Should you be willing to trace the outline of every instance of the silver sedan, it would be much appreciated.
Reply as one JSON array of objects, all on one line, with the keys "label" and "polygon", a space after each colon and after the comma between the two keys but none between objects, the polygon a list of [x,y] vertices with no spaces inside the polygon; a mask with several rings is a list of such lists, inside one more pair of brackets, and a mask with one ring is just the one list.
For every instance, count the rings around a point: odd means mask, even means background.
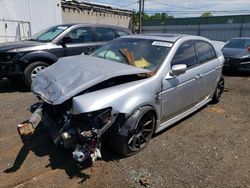
[{"label": "silver sedan", "polygon": [[[214,48],[210,40],[202,37],[167,34],[152,34],[148,35],[139,35],[122,37],[114,40],[99,49],[89,56],[82,55],[63,58],[53,65],[39,73],[32,84],[32,89],[41,101],[32,106],[33,117],[24,124],[19,125],[19,131],[21,135],[31,135],[40,120],[46,126],[55,144],[62,145],[67,148],[74,148],[73,156],[79,163],[89,159],[93,160],[101,156],[100,150],[103,137],[107,136],[111,147],[120,154],[127,156],[134,154],[145,148],[153,134],[159,132],[210,102],[218,102],[223,90],[224,83],[221,74],[224,61],[222,53]],[[25,129],[28,125],[31,129]]]}]

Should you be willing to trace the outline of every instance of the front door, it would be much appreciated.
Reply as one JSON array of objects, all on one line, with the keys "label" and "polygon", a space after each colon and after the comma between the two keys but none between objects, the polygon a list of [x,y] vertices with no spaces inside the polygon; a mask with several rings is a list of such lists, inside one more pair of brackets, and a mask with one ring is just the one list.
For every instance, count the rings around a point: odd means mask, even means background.
[{"label": "front door", "polygon": [[78,55],[84,53],[84,54],[88,54],[94,51],[97,45],[94,41],[93,43],[93,32],[91,27],[80,27],[72,30],[64,36],[62,40],[64,43],[64,55],[67,56]]},{"label": "front door", "polygon": [[193,44],[193,41],[189,41],[182,44],[177,50],[171,62],[171,66],[179,64],[187,64],[187,71],[183,74],[167,79],[163,80],[162,91],[160,95],[162,100],[161,108],[162,110],[161,117],[162,123],[181,113],[192,107],[197,103],[196,97],[198,89],[201,84],[201,80],[197,71],[198,67],[197,64],[197,60]]}]

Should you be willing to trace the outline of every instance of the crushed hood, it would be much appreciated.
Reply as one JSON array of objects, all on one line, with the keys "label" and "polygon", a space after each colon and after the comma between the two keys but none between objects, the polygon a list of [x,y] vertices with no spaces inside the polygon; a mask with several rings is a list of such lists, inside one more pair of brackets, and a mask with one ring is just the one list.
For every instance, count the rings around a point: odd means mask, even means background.
[{"label": "crushed hood", "polygon": [[55,105],[60,104],[81,92],[95,85],[108,79],[113,78],[118,76],[131,75],[143,73],[149,73],[150,71],[132,66],[103,59],[90,56],[78,55],[80,56],[73,56],[60,59],[59,61],[38,74],[36,78],[33,80],[32,87],[32,91],[39,96],[44,100],[49,103]]}]

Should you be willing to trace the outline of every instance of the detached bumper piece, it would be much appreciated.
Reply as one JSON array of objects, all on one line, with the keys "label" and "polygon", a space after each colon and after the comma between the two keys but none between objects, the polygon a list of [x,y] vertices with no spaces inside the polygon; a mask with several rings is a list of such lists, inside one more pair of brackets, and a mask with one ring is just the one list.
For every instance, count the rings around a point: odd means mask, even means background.
[{"label": "detached bumper piece", "polygon": [[21,136],[27,136],[32,135],[35,129],[32,124],[33,123],[26,121],[28,122],[24,122],[18,125],[17,124],[18,131]]},{"label": "detached bumper piece", "polygon": [[22,123],[18,125],[17,126],[18,131],[21,136],[30,136],[34,133],[35,129],[38,125],[40,122],[42,118],[42,104],[39,104],[37,108],[31,116],[29,120]]}]

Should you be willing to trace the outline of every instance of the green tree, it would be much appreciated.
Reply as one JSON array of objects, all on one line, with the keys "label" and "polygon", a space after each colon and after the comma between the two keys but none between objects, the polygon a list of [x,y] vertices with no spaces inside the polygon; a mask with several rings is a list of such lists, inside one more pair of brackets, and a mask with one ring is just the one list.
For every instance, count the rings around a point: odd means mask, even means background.
[{"label": "green tree", "polygon": [[[143,20],[158,19],[167,19],[174,18],[174,17],[169,15],[166,13],[156,13],[152,15],[151,15],[144,13],[143,18]],[[134,14],[134,19],[135,25],[138,25],[139,21],[139,12],[138,12]]]},{"label": "green tree", "polygon": [[211,12],[205,11],[207,12],[201,13],[203,14],[199,17],[212,17],[213,16]]},{"label": "green tree", "polygon": [[156,13],[153,15],[151,15],[149,19],[164,19],[173,18],[173,16],[169,16],[168,14],[164,13]]}]

